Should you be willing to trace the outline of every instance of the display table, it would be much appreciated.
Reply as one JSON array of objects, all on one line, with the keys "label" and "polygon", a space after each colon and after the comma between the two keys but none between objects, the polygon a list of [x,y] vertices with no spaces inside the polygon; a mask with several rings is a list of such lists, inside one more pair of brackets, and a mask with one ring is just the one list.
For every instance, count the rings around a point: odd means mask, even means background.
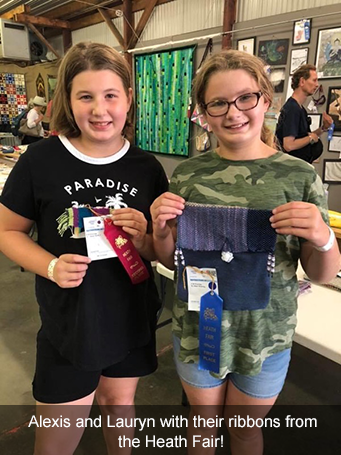
[{"label": "display table", "polygon": [[0,160],[0,194],[1,194],[6,181],[12,169],[12,166],[9,166],[8,164],[1,162],[1,158]]},{"label": "display table", "polygon": [[[298,300],[298,322],[294,338],[294,341],[329,359],[341,364],[341,292],[311,283],[311,292],[300,296]],[[174,271],[170,270],[158,262],[156,269],[163,279],[167,278],[174,281]],[[297,274],[299,279],[303,279],[303,271],[300,266]]]},{"label": "display table", "polygon": [[335,234],[336,238],[341,239],[341,228],[332,227],[333,230]]},{"label": "display table", "polygon": [[[294,339],[298,343],[340,364],[341,364],[341,292],[312,283],[311,286],[311,293],[301,295],[298,300],[298,312],[297,314],[298,322]],[[299,266],[298,273],[298,278],[302,280],[303,274],[303,270]]]}]

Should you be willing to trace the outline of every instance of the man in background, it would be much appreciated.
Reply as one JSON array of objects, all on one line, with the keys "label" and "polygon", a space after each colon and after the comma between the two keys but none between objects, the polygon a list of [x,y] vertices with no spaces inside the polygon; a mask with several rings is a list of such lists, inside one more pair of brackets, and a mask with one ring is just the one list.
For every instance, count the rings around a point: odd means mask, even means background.
[{"label": "man in background", "polygon": [[322,134],[327,131],[333,121],[331,117],[324,112],[322,126],[311,133],[310,126],[311,120],[303,106],[309,96],[314,94],[319,85],[315,66],[307,64],[297,69],[293,75],[291,85],[294,91],[292,95],[282,107],[278,121],[276,131],[276,136],[284,152],[311,163],[317,159],[323,153],[323,146],[319,139]]}]

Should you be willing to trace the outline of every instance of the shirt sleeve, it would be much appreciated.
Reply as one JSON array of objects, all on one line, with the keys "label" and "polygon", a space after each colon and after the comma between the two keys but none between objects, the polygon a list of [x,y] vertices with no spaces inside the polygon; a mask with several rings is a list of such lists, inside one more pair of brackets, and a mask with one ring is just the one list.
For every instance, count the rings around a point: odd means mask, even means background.
[{"label": "shirt sleeve", "polygon": [[28,128],[34,128],[36,125],[35,121],[38,119],[38,113],[33,109],[32,109],[28,112],[27,117],[27,124]]},{"label": "shirt sleeve", "polygon": [[313,182],[309,185],[307,195],[307,201],[317,206],[319,210],[324,221],[329,225],[329,219],[327,199],[326,192],[320,177],[316,172],[315,174],[315,178]]},{"label": "shirt sleeve", "polygon": [[300,110],[293,106],[290,110],[286,110],[283,117],[282,122],[283,120],[283,138],[291,136],[297,138],[299,135],[299,131],[300,119],[301,115]]},{"label": "shirt sleeve", "polygon": [[13,168],[7,179],[1,196],[0,197],[0,202],[10,210],[30,220],[36,220],[36,211],[33,186],[30,169],[28,152],[27,152],[21,156]]}]

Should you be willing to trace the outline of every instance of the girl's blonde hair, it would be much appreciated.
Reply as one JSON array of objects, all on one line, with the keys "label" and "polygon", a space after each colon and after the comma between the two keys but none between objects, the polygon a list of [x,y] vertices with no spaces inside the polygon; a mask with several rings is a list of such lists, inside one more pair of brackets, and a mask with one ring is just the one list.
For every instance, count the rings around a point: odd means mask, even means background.
[{"label": "girl's blonde hair", "polygon": [[[206,61],[200,69],[193,82],[193,94],[198,104],[203,111],[205,103],[205,96],[209,80],[212,75],[218,72],[240,69],[246,71],[257,83],[265,99],[269,104],[270,108],[273,98],[273,87],[265,71],[265,63],[259,58],[243,52],[235,50],[226,50],[213,55]],[[265,144],[275,148],[274,143],[274,137],[269,128],[263,123],[261,134],[261,139]]]},{"label": "girl's blonde hair", "polygon": [[[53,129],[68,137],[78,137],[81,133],[76,123],[72,112],[70,98],[73,79],[79,74],[84,71],[91,70],[97,71],[102,70],[111,70],[121,78],[126,95],[129,96],[129,89],[132,87],[130,67],[123,56],[111,47],[101,43],[81,42],[70,48],[62,60],[59,68],[56,88],[53,100],[53,112],[51,122]],[[131,140],[133,135],[133,126],[134,108],[132,102],[122,134]]]}]

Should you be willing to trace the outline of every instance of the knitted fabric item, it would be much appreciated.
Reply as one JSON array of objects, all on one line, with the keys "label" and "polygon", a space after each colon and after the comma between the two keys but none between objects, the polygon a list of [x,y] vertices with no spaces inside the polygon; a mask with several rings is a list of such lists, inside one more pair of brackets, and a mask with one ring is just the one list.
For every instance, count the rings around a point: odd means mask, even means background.
[{"label": "knitted fabric item", "polygon": [[274,252],[276,240],[276,233],[270,224],[269,219],[273,213],[268,210],[258,210],[245,208],[198,204],[196,203],[186,203],[186,207],[183,213],[179,218],[177,231],[178,239],[177,243],[179,248],[184,248],[196,251],[220,251],[225,250],[224,245],[229,244],[229,251],[236,252]]},{"label": "knitted fabric item", "polygon": [[107,215],[111,213],[110,208],[104,207],[94,207],[92,212],[88,207],[78,206],[77,207],[73,206],[73,207],[68,208],[57,218],[58,228],[58,234],[62,237],[69,228],[74,235],[76,228],[80,232],[84,230],[84,226],[83,219],[89,217],[96,216],[93,211],[95,211],[99,216],[103,215]]},{"label": "knitted fabric item", "polygon": [[262,309],[266,307],[269,301],[270,293],[270,279],[275,266],[274,252],[276,241],[276,233],[269,223],[272,211],[220,206],[186,203],[186,207],[183,213],[178,219],[177,246],[175,263],[178,267],[178,283],[177,287],[178,297],[184,301],[188,301],[188,295],[187,286],[184,286],[182,276],[186,267],[191,266],[199,268],[215,268],[217,272],[219,294],[223,299],[223,308],[230,311],[253,310]]}]

